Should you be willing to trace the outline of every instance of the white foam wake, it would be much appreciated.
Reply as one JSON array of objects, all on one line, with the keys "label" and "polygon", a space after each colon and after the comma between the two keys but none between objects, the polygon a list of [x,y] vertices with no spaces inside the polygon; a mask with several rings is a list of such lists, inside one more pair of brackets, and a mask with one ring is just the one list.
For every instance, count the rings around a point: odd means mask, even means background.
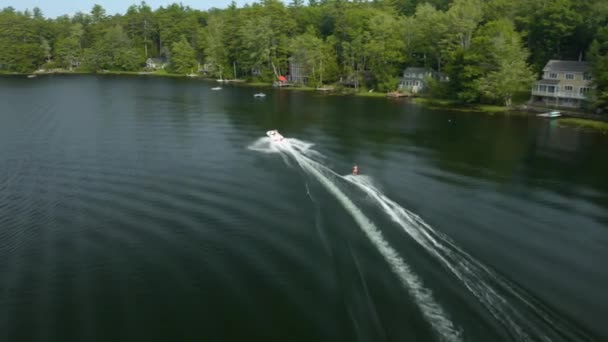
[{"label": "white foam wake", "polygon": [[384,212],[433,257],[455,276],[508,332],[514,338],[518,341],[585,341],[592,340],[583,333],[554,317],[537,303],[530,296],[523,293],[495,272],[478,261],[456,245],[449,237],[434,229],[415,214],[405,209],[384,195],[381,191],[376,188],[368,177],[347,175],[342,177],[364,191]]},{"label": "white foam wake", "polygon": [[[496,274],[478,262],[451,242],[448,237],[434,230],[419,217],[403,208],[380,192],[367,177],[361,177],[345,176],[344,178],[361,189],[384,210],[387,215],[432,256],[457,277],[468,290],[485,306],[488,311],[520,341],[532,341],[531,334],[519,324],[527,319],[514,309],[504,297],[494,289],[486,279],[499,283],[503,289],[515,293],[508,284],[502,282]],[[532,327],[532,335],[543,336],[542,332]]]},{"label": "white foam wake", "polygon": [[516,341],[593,341],[584,332],[558,318],[531,297],[457,246],[449,237],[434,229],[418,216],[402,207],[382,193],[372,182],[369,177],[362,176],[340,175],[311,158],[322,156],[312,149],[312,144],[294,139],[287,139],[284,144],[274,144],[263,138],[254,143],[250,148],[264,152],[280,152],[284,159],[288,154],[307,172],[319,180],[342,204],[349,212],[387,260],[415,299],[427,319],[444,340],[459,340],[460,336],[443,310],[434,300],[429,291],[424,289],[421,282],[383,237],[381,232],[329,178],[345,180],[360,189],[433,258],[437,261],[459,280],[462,284],[506,331]]},{"label": "white foam wake", "polygon": [[269,139],[262,138],[250,146],[250,149],[267,153],[278,152],[288,155],[295,160],[303,170],[317,179],[344,207],[389,264],[391,268],[414,299],[425,318],[443,341],[461,341],[460,334],[443,309],[435,300],[430,290],[426,289],[420,279],[410,268],[384,238],[381,232],[371,220],[365,216],[361,210],[335,184],[331,179],[333,172],[310,158],[309,155],[317,154],[309,148],[313,145],[293,139],[286,139],[282,142],[274,143]]}]

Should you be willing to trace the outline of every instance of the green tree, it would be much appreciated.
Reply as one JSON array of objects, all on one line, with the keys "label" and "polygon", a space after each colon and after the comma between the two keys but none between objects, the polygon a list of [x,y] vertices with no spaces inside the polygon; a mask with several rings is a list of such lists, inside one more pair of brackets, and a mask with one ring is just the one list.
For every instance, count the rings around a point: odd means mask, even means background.
[{"label": "green tree", "polygon": [[98,41],[95,44],[92,48],[87,50],[87,65],[95,70],[101,69],[118,70],[136,70],[143,62],[142,58],[132,46],[129,38],[120,25],[115,25],[105,30],[103,37]]},{"label": "green tree", "polygon": [[143,0],[139,5],[133,5],[128,8],[127,12],[122,19],[123,25],[127,34],[132,41],[134,45],[146,58],[157,50],[154,38],[158,33],[153,11]]},{"label": "green tree", "polygon": [[595,101],[594,105],[599,108],[604,109],[608,108],[608,27],[604,27],[599,29],[596,35],[596,38],[591,45],[589,52],[589,56],[592,63],[592,70],[593,82],[596,88],[595,93]]},{"label": "green tree", "polygon": [[11,7],[0,12],[0,47],[0,70],[20,72],[29,72],[37,68],[44,63],[45,52],[44,47],[41,43],[41,39],[31,18],[28,14],[14,11]]},{"label": "green tree", "polygon": [[336,79],[337,73],[337,68],[335,51],[331,42],[327,42],[320,38],[313,28],[309,27],[305,33],[294,37],[291,43],[290,49],[293,60],[301,65],[304,73],[310,75],[309,84],[316,86],[321,86],[326,81],[331,81]]},{"label": "green tree", "polygon": [[196,68],[197,64],[195,51],[187,40],[185,36],[182,36],[180,40],[174,43],[173,43],[171,51],[171,70],[174,72],[183,74],[191,72]]},{"label": "green tree", "polygon": [[419,39],[417,46],[422,57],[425,66],[435,66],[438,71],[441,72],[444,60],[448,51],[445,48],[449,32],[448,23],[448,17],[446,13],[438,10],[433,6],[427,3],[418,6],[416,10],[415,19],[420,31]]},{"label": "green tree", "polygon": [[527,33],[527,42],[532,54],[532,63],[534,64],[536,71],[540,71],[546,62],[551,58],[560,59],[565,58],[576,59],[580,51],[564,51],[564,47],[570,45],[567,43],[572,41],[576,28],[582,24],[582,16],[575,9],[573,0],[541,0],[526,3],[525,10],[527,14],[519,19]]},{"label": "green tree", "polygon": [[71,28],[68,36],[58,38],[55,43],[54,50],[57,64],[61,67],[72,70],[74,66],[79,66],[82,59],[82,41],[81,41],[83,34],[82,24],[76,23]]},{"label": "green tree", "polygon": [[404,45],[401,33],[404,22],[398,19],[394,16],[382,11],[377,11],[371,18],[369,24],[369,37],[363,46],[364,53],[368,62],[367,67],[374,76],[377,89],[384,91],[394,89],[398,82],[395,76],[399,75],[399,69],[405,60]]},{"label": "green tree", "polygon": [[224,37],[225,33],[223,28],[225,27],[223,17],[218,15],[209,17],[206,27],[200,31],[201,38],[204,42],[204,49],[205,62],[211,64],[218,73],[218,75],[222,74],[225,69],[229,66],[228,51],[226,44],[224,44]]},{"label": "green tree", "polygon": [[455,0],[452,4],[447,12],[448,29],[449,31],[448,39],[451,40],[451,45],[457,48],[467,49],[470,47],[473,33],[476,29],[482,20],[483,16],[482,8],[484,3],[480,0]]},{"label": "green tree", "polygon": [[493,101],[500,101],[506,106],[511,106],[513,97],[515,93],[528,90],[535,77],[526,61],[529,54],[523,47],[520,35],[516,32],[512,22],[504,19],[487,23],[484,31],[489,36],[482,38],[483,42],[489,46],[485,47],[490,51],[489,61],[493,64],[489,67],[489,72],[478,80],[478,89],[482,96]]},{"label": "green tree", "polygon": [[101,23],[106,20],[106,12],[104,8],[100,5],[99,4],[95,4],[92,9],[90,15],[92,24],[97,24]]},{"label": "green tree", "polygon": [[276,75],[278,73],[273,57],[276,57],[277,41],[275,34],[271,26],[271,21],[268,16],[246,19],[240,31],[243,51],[242,56],[242,65],[251,70],[270,71]]},{"label": "green tree", "polygon": [[198,25],[196,13],[189,8],[179,4],[173,4],[165,8],[161,7],[155,12],[154,19],[158,27],[158,38],[159,54],[166,54],[172,47],[174,43],[180,41],[182,36],[185,36],[189,41],[193,41],[198,32],[197,27]]}]

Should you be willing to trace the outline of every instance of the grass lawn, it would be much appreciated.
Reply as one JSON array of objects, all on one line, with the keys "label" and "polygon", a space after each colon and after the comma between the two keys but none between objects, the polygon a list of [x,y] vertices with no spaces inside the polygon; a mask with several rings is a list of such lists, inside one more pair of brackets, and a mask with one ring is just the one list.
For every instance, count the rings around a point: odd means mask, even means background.
[{"label": "grass lawn", "polygon": [[386,98],[387,96],[388,95],[384,92],[358,92],[356,93],[352,93],[356,96],[361,97],[377,97],[375,98],[381,97]]},{"label": "grass lawn", "polygon": [[558,118],[558,124],[563,126],[578,127],[576,128],[590,129],[604,132],[608,132],[608,122],[598,121],[586,119],[574,118]]},{"label": "grass lawn", "polygon": [[526,113],[517,111],[512,108],[504,106],[483,104],[463,104],[455,101],[442,99],[435,99],[418,97],[413,99],[411,103],[422,105],[434,109],[443,109],[455,111],[472,112],[492,114],[497,114],[497,113],[513,115],[529,115]]}]

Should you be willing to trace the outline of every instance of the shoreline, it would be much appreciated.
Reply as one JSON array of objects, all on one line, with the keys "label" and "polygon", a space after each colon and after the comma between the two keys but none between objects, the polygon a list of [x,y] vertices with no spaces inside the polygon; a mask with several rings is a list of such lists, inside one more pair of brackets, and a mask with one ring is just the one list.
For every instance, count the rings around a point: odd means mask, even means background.
[{"label": "shoreline", "polygon": [[[290,91],[316,92],[330,96],[351,96],[369,98],[383,98],[400,101],[404,101],[431,109],[478,113],[493,115],[497,114],[509,116],[535,116],[540,108],[527,107],[524,103],[509,107],[496,105],[478,104],[464,104],[451,100],[409,96],[395,99],[389,97],[388,93],[380,92],[331,90],[327,91],[320,91],[316,88],[304,86],[290,86],[288,87],[278,87],[278,89]],[[197,76],[192,77],[181,74],[170,73],[163,70],[162,72],[118,71],[95,72],[91,71],[64,71],[22,73],[12,72],[0,72],[0,76],[22,76],[26,77],[30,75],[42,76],[51,75],[83,75],[116,76],[161,77],[173,78],[196,79],[207,81],[217,81],[213,77]],[[608,132],[608,118],[604,119],[589,113],[568,112],[564,117],[558,119],[558,123],[562,126]],[[271,83],[254,81],[250,82],[245,81],[233,82],[229,81],[224,83],[242,87],[265,88],[274,88]]]},{"label": "shoreline", "polygon": [[604,134],[608,133],[608,122],[596,120],[582,118],[568,117],[558,118],[557,122],[559,126],[575,128],[584,130],[600,132]]}]

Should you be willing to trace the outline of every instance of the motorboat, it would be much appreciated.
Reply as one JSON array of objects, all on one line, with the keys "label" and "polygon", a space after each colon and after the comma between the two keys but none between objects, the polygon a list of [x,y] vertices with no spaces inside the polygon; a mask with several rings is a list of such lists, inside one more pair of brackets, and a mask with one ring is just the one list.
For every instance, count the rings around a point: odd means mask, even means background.
[{"label": "motorboat", "polygon": [[561,112],[557,111],[551,111],[549,112],[536,115],[540,117],[552,118],[556,118],[562,116]]},{"label": "motorboat", "polygon": [[35,78],[38,76],[34,74],[31,74],[26,77],[31,78]]},{"label": "motorboat", "polygon": [[266,96],[266,94],[262,93],[258,93],[254,94],[254,97],[257,98],[265,98]]},{"label": "motorboat", "polygon": [[218,91],[216,90],[220,90],[223,88],[221,87],[212,87],[211,90]]},{"label": "motorboat", "polygon": [[283,141],[284,137],[276,130],[271,130],[266,133],[274,142],[279,142]]}]

